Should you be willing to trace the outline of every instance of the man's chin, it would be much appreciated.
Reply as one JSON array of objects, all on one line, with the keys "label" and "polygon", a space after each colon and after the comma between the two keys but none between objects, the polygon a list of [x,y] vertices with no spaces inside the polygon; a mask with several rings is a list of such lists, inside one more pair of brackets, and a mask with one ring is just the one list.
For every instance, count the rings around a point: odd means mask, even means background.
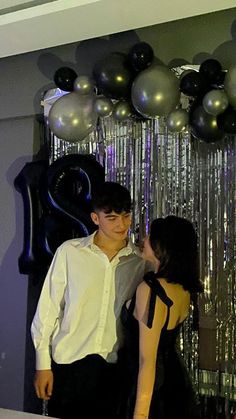
[{"label": "man's chin", "polygon": [[129,234],[125,231],[126,232],[115,232],[115,236],[121,240],[123,240],[127,238],[127,234]]}]

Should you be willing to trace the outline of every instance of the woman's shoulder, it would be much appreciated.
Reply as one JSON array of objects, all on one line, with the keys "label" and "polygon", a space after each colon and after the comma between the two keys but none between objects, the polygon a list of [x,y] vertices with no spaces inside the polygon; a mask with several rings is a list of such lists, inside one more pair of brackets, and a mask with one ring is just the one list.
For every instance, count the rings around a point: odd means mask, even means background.
[{"label": "woman's shoulder", "polygon": [[172,292],[188,296],[190,295],[189,291],[184,289],[182,285],[183,284],[177,283],[179,282],[173,283],[175,282],[169,282],[167,279],[163,278],[158,278],[158,280],[160,284],[164,289],[167,293]]},{"label": "woman's shoulder", "polygon": [[173,311],[178,310],[176,311],[183,313],[179,315],[183,320],[186,316],[187,317],[190,304],[190,295],[189,291],[185,290],[181,284],[177,283],[172,283],[163,278],[160,278],[159,281],[169,299],[172,301]]},{"label": "woman's shoulder", "polygon": [[139,285],[136,292],[136,305],[134,314],[137,319],[145,323],[150,329],[149,322],[149,316],[151,319],[151,324],[154,317],[156,304],[156,299],[158,298],[158,309],[159,317],[162,312],[164,317],[166,313],[167,307],[172,305],[172,301],[169,299],[164,290],[161,286],[157,278],[153,279],[153,282],[149,280],[148,282],[146,277]]},{"label": "woman's shoulder", "polygon": [[165,285],[163,287],[164,279],[163,281],[156,277],[156,273],[152,272],[147,275],[146,274],[143,280],[138,286],[136,292],[136,298],[137,302],[144,305],[149,301],[150,297],[153,298],[159,297],[160,300],[166,305],[172,305],[172,301],[168,298],[168,294]]},{"label": "woman's shoulder", "polygon": [[168,291],[168,282],[166,279],[158,277],[158,273],[152,272],[152,271],[145,274],[144,279],[145,286],[142,287],[147,288],[148,288],[152,290],[152,292],[157,294],[158,295],[163,295],[164,292],[164,295],[167,289]]},{"label": "woman's shoulder", "polygon": [[150,292],[150,286],[146,283],[145,279],[144,281],[143,279],[137,287],[136,292],[136,296],[139,297],[139,296],[144,297],[148,297]]}]

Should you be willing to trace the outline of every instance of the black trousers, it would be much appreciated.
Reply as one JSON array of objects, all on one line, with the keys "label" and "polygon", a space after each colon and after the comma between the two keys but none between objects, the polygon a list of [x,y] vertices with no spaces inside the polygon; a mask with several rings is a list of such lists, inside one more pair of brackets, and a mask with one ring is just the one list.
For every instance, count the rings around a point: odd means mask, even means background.
[{"label": "black trousers", "polygon": [[123,379],[122,368],[119,364],[113,364],[107,363],[100,355],[88,355],[83,359],[70,364],[59,364],[53,363],[52,368],[54,375],[54,380],[53,393],[48,405],[48,415],[54,417],[64,419],[124,419],[124,415],[121,411],[122,401],[122,383]]}]

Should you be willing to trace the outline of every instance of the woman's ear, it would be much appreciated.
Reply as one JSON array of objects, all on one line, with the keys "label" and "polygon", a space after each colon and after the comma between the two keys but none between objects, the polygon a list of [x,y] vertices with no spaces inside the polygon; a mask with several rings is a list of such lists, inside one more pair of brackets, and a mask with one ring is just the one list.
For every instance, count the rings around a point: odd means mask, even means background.
[{"label": "woman's ear", "polygon": [[97,213],[95,212],[91,212],[90,217],[91,215],[91,218],[95,225],[99,225],[99,218]]}]

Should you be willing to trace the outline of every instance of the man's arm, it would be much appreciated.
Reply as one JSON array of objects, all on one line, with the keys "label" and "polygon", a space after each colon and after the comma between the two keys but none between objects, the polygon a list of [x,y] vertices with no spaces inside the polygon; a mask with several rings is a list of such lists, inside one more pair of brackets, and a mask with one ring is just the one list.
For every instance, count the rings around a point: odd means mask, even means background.
[{"label": "man's arm", "polygon": [[32,324],[31,329],[32,338],[36,353],[36,371],[34,383],[35,389],[38,396],[43,399],[48,400],[52,394],[53,382],[53,374],[51,370],[51,338],[56,326],[64,304],[63,299],[66,283],[66,264],[64,252],[59,248],[54,257],[44,282],[37,308]]}]

